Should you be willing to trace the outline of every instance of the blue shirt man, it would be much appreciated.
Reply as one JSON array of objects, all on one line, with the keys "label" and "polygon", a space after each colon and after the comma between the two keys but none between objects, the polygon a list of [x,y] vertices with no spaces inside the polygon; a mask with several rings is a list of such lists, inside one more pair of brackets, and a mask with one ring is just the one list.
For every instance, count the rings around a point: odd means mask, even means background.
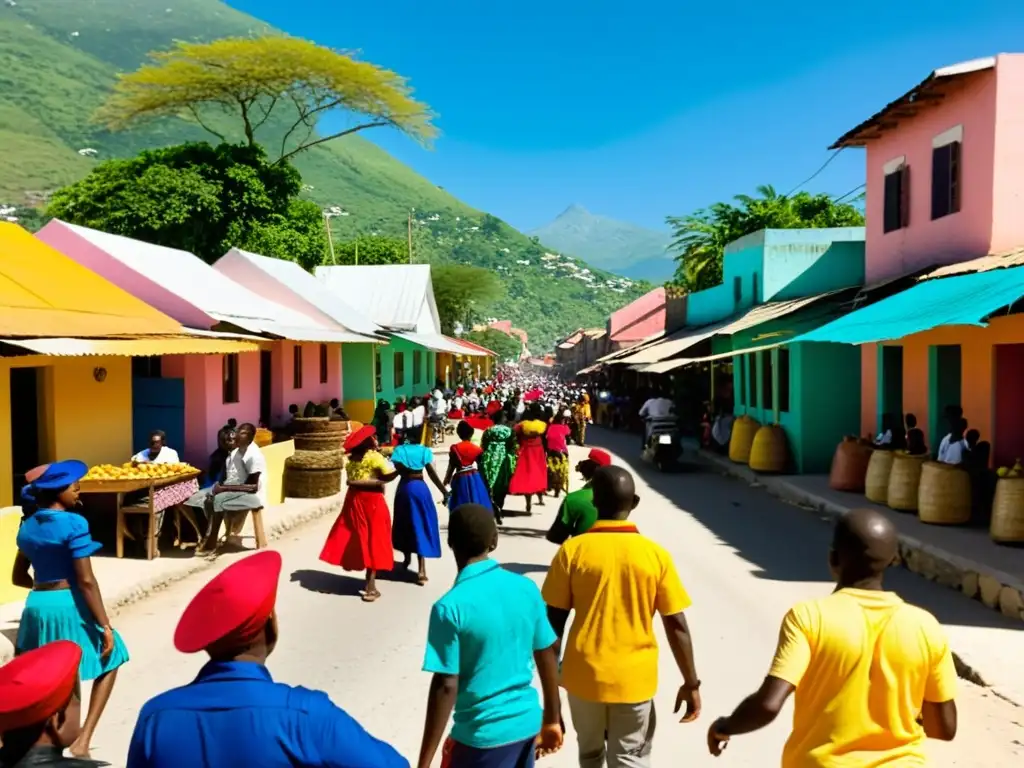
[{"label": "blue shirt man", "polygon": [[281,554],[267,550],[234,563],[203,588],[184,613],[175,633],[175,645],[180,652],[192,653],[204,650],[212,657],[191,684],[163,693],[146,703],[140,712],[129,749],[126,768],[223,768],[227,766],[257,766],[261,768],[329,766],[337,768],[408,768],[408,761],[387,744],[372,737],[359,724],[321,692],[274,682],[264,663],[276,643],[277,627],[273,611],[281,568]]}]

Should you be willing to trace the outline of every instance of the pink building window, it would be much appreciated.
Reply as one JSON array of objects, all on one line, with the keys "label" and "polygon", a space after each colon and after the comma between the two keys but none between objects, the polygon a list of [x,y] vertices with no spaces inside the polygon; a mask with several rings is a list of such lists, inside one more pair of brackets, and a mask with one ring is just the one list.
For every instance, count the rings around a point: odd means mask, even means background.
[{"label": "pink building window", "polygon": [[887,233],[899,230],[909,226],[910,194],[910,168],[901,157],[895,164],[886,167],[884,179],[884,203],[883,232]]},{"label": "pink building window", "polygon": [[329,379],[328,352],[327,344],[322,343],[319,347],[319,374],[320,384],[327,384]]},{"label": "pink building window", "polygon": [[934,220],[959,212],[960,208],[962,142],[955,140],[932,149],[932,184],[931,217]]},{"label": "pink building window", "polygon": [[293,389],[302,389],[303,385],[303,372],[302,349],[301,345],[297,344],[293,347]]},{"label": "pink building window", "polygon": [[237,354],[225,354],[222,359],[222,375],[223,395],[222,399],[224,404],[233,404],[239,402],[239,358]]}]

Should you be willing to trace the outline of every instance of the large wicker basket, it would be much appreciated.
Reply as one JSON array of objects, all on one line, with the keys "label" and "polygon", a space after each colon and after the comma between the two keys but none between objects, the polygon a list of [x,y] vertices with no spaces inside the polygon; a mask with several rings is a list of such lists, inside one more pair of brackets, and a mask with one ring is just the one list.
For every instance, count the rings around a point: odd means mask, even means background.
[{"label": "large wicker basket", "polygon": [[287,468],[284,477],[284,493],[287,498],[323,498],[340,493],[342,472],[338,469],[305,469]]},{"label": "large wicker basket", "polygon": [[729,458],[734,462],[744,464],[749,462],[751,449],[756,432],[761,426],[758,421],[746,415],[742,415],[734,421],[729,446]]},{"label": "large wicker basket", "polygon": [[296,450],[294,454],[285,460],[286,469],[313,470],[342,469],[345,464],[345,454],[342,450],[330,451],[318,451]]},{"label": "large wicker basket", "polygon": [[925,461],[921,468],[918,496],[918,516],[923,523],[946,525],[958,525],[967,523],[971,520],[972,500],[970,476],[967,471],[957,466],[933,461]]},{"label": "large wicker basket", "polygon": [[888,500],[888,487],[895,454],[891,451],[877,449],[872,451],[868,463],[865,478],[865,495],[868,500],[877,503],[886,504]]},{"label": "large wicker basket", "polygon": [[872,449],[856,437],[848,436],[838,445],[834,455],[829,477],[829,487],[835,490],[859,493],[865,491],[866,477],[870,460],[872,455]]},{"label": "large wicker basket", "polygon": [[784,472],[788,468],[789,457],[786,433],[780,425],[764,425],[758,429],[752,442],[749,457],[749,465],[751,469],[759,472],[776,473]]},{"label": "large wicker basket", "polygon": [[312,433],[308,434],[296,434],[294,438],[296,451],[337,451],[341,450],[344,438],[343,434],[337,433]]},{"label": "large wicker basket", "polygon": [[900,452],[894,452],[892,469],[890,473],[887,491],[887,503],[890,508],[898,511],[915,512],[918,507],[918,494],[922,467],[927,457],[923,456],[914,456]]},{"label": "large wicker basket", "polygon": [[328,417],[295,417],[292,422],[294,426],[294,434],[316,434],[328,432],[332,430],[331,421]]},{"label": "large wicker basket", "polygon": [[996,485],[990,528],[990,535],[993,540],[1000,543],[1024,543],[1024,477],[1005,477],[999,479]]}]

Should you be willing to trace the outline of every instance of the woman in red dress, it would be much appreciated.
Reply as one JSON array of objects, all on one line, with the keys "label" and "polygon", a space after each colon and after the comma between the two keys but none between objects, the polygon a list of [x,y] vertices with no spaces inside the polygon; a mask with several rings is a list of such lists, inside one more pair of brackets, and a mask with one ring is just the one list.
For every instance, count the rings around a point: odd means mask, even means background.
[{"label": "woman in red dress", "polygon": [[344,447],[349,456],[346,466],[347,490],[343,508],[331,530],[320,555],[320,560],[348,571],[366,571],[366,583],[362,595],[363,602],[374,602],[381,596],[376,586],[376,574],[378,570],[391,571],[394,565],[391,518],[384,494],[384,486],[399,475],[377,449],[376,429],[369,425],[353,433],[346,439]]},{"label": "woman in red dress", "polygon": [[536,493],[540,507],[544,505],[543,495],[548,487],[548,475],[547,458],[543,436],[548,426],[539,408],[535,405],[531,405],[526,418],[514,428],[520,443],[516,467],[509,486],[509,495],[521,495],[526,497],[526,514],[532,513],[532,496]]}]

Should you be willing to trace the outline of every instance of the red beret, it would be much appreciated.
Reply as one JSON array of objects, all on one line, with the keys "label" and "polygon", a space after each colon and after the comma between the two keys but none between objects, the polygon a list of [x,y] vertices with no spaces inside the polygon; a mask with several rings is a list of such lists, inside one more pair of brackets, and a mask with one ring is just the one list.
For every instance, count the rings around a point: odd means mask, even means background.
[{"label": "red beret", "polygon": [[191,601],[178,623],[174,637],[174,645],[181,653],[193,653],[217,647],[227,650],[241,648],[254,640],[265,625],[274,609],[282,563],[281,554],[275,551],[263,551],[235,562],[211,580]]},{"label": "red beret", "polygon": [[595,448],[589,452],[588,459],[591,461],[602,467],[611,465],[612,459],[609,453],[601,449]]},{"label": "red beret", "polygon": [[366,425],[360,429],[349,434],[344,443],[344,448],[345,452],[349,453],[356,449],[363,443],[376,436],[376,428],[371,425]]},{"label": "red beret", "polygon": [[502,410],[503,406],[501,402],[495,400],[487,404],[486,411],[489,415],[495,415],[497,412]]},{"label": "red beret", "polygon": [[494,422],[490,419],[476,416],[463,419],[467,424],[475,430],[484,431],[494,426]]},{"label": "red beret", "polygon": [[70,700],[77,679],[82,652],[78,645],[73,642],[61,640],[50,643],[17,656],[7,664],[0,668],[0,734],[43,722],[66,706]]}]

